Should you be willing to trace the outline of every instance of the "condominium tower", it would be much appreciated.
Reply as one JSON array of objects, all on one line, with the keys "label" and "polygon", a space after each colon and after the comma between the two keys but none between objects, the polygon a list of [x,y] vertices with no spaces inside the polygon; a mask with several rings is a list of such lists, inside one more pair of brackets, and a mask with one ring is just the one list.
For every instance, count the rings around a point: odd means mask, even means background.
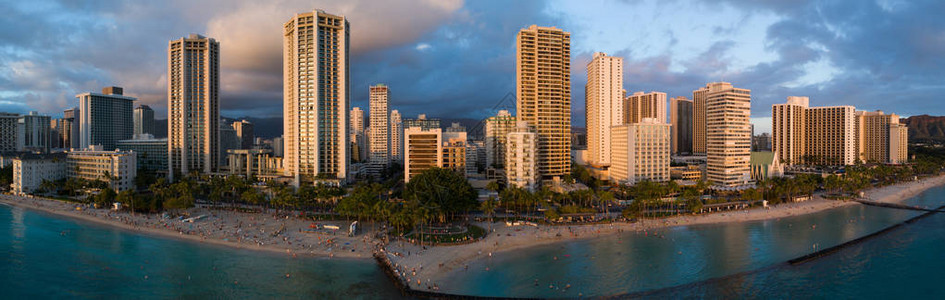
[{"label": "condominium tower", "polygon": [[390,115],[390,153],[392,161],[402,163],[403,159],[403,127],[402,116],[398,110],[391,110]]},{"label": "condominium tower", "polygon": [[570,123],[571,100],[570,81],[570,33],[553,27],[541,27],[534,25],[519,31],[516,40],[517,49],[516,70],[517,87],[516,92],[518,121],[524,121],[536,128],[538,139],[538,169],[542,179],[550,179],[566,175],[570,172],[571,158]]},{"label": "condominium tower", "polygon": [[100,93],[84,93],[76,96],[79,100],[79,148],[88,148],[93,145],[100,145],[107,150],[115,150],[118,141],[132,138],[133,132],[133,102],[137,99],[123,95],[123,89],[119,87],[106,87]]},{"label": "condominium tower", "polygon": [[354,107],[350,110],[349,119],[349,142],[351,145],[350,154],[353,161],[359,162],[367,159],[367,140],[365,126],[365,115],[363,110],[359,107]]},{"label": "condominium tower", "polygon": [[623,84],[622,68],[623,64],[623,58],[608,56],[604,53],[596,52],[593,57],[592,61],[587,64],[587,83],[585,87],[585,97],[586,101],[585,118],[587,134],[587,153],[585,158],[588,163],[595,166],[606,166],[610,164],[611,149],[610,144],[610,127],[624,123]]},{"label": "condominium tower", "polygon": [[810,107],[808,97],[793,97],[787,97],[787,103],[772,105],[772,147],[779,160],[788,164],[807,164],[846,165],[853,164],[856,158],[855,151],[856,140],[855,133],[855,110],[853,106]]},{"label": "condominium tower", "polygon": [[506,135],[505,149],[505,169],[506,181],[510,187],[515,187],[525,189],[531,191],[535,191],[538,187],[540,176],[537,164],[537,135],[531,127],[525,122],[517,122],[516,127]]},{"label": "condominium tower", "polygon": [[237,138],[240,142],[239,149],[252,149],[255,144],[255,139],[254,124],[246,120],[241,120],[232,123],[231,126],[235,130]]},{"label": "condominium tower", "polygon": [[677,154],[691,154],[693,141],[693,101],[689,100],[685,97],[679,96],[670,99],[670,120],[672,127],[672,153]]},{"label": "condominium tower", "polygon": [[371,128],[369,147],[370,152],[369,159],[368,171],[374,174],[380,174],[383,170],[387,168],[390,162],[389,115],[389,87],[383,84],[377,84],[369,88],[369,108]]},{"label": "condominium tower", "polygon": [[349,23],[345,17],[317,10],[312,12],[296,14],[283,25],[284,101],[285,174],[293,178],[293,184],[297,186],[303,182],[308,183],[320,179],[325,183],[343,184],[347,175],[350,150],[348,131],[349,87],[349,61],[348,57]]},{"label": "condominium tower", "polygon": [[184,175],[194,172],[203,173],[215,172],[221,164],[219,99],[220,95],[220,44],[214,39],[195,34],[168,42],[168,72],[167,76],[168,92],[168,146],[169,170],[168,175],[172,180],[177,174]]},{"label": "condominium tower", "polygon": [[750,161],[751,139],[750,108],[751,97],[750,90],[733,87],[730,83],[722,82],[717,82],[706,85],[705,103],[706,115],[706,129],[707,179],[715,185],[732,187],[747,184],[750,179]]},{"label": "condominium tower", "polygon": [[642,122],[643,119],[650,118],[656,119],[657,123],[666,123],[666,94],[661,92],[654,92],[649,93],[637,92],[631,95],[627,96],[626,101],[625,123],[630,124]]}]

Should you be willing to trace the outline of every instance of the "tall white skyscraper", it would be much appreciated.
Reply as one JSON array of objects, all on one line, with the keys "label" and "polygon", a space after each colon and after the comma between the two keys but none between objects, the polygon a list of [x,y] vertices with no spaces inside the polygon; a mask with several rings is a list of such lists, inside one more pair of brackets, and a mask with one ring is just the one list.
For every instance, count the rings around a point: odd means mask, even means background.
[{"label": "tall white skyscraper", "polygon": [[389,88],[383,84],[378,84],[370,87],[370,93],[369,98],[371,131],[369,148],[370,150],[368,171],[374,174],[379,174],[390,164],[389,113]]},{"label": "tall white skyscraper", "polygon": [[592,61],[587,64],[587,83],[585,87],[587,142],[588,146],[586,159],[589,164],[597,166],[609,166],[611,159],[611,131],[609,127],[624,124],[624,120],[623,83],[622,69],[623,65],[623,58],[613,57],[599,52],[594,54]]},{"label": "tall white skyscraper", "polygon": [[286,175],[294,177],[293,185],[317,181],[330,184],[344,184],[347,176],[350,150],[348,131],[349,87],[349,61],[348,56],[349,24],[344,16],[329,14],[321,10],[297,14],[283,25],[284,98],[285,166]]},{"label": "tall white skyscraper", "polygon": [[216,171],[221,164],[219,100],[220,80],[220,44],[216,40],[191,33],[188,37],[169,41],[168,50],[168,72],[167,76],[168,92],[168,138],[169,176],[172,181],[175,175],[185,175],[193,172],[208,173]]},{"label": "tall white skyscraper", "polygon": [[402,116],[398,110],[391,110],[390,115],[390,147],[391,159],[399,163],[403,163],[403,127]]}]

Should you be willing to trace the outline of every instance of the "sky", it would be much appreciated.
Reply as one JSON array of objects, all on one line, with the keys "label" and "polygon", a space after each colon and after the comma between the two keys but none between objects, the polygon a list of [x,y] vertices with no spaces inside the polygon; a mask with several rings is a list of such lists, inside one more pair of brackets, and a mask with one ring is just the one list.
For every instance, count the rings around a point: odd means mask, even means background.
[{"label": "sky", "polygon": [[409,118],[423,112],[432,117],[482,119],[502,108],[514,109],[514,101],[502,101],[515,91],[515,34],[531,24],[559,27],[572,34],[572,125],[583,128],[585,67],[595,51],[625,58],[625,87],[628,91],[661,91],[673,96],[691,96],[691,92],[709,82],[724,81],[752,90],[752,116],[757,133],[770,131],[770,104],[785,102],[786,96],[808,96],[812,106],[853,105],[860,110],[881,110],[902,115],[945,115],[945,20],[945,1],[842,0],[824,1],[786,0],[610,0],[559,1],[449,0],[322,0],[296,1],[192,0],[138,1],[0,0],[0,86],[0,111],[15,112],[37,111],[55,116],[78,103],[74,95],[113,85],[125,87],[125,93],[154,108],[159,119],[166,115],[167,42],[195,32],[216,39],[221,43],[221,116],[277,117],[282,115],[282,23],[298,13],[320,9],[347,17],[351,25],[350,66],[351,107],[367,108],[368,86],[383,82],[391,87],[391,106]]}]

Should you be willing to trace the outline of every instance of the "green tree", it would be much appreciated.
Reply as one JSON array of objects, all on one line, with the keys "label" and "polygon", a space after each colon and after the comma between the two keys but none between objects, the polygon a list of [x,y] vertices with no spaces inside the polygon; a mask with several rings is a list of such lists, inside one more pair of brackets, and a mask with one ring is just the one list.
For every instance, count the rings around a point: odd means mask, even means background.
[{"label": "green tree", "polygon": [[475,208],[478,204],[476,199],[477,195],[473,188],[464,177],[451,170],[440,168],[431,168],[412,178],[405,188],[404,195],[406,199],[416,199],[422,207],[435,208],[435,213],[439,218],[441,222],[445,221],[447,215],[452,216],[458,213],[467,211]]},{"label": "green tree", "polygon": [[94,201],[98,206],[102,208],[106,208],[110,206],[114,203],[117,196],[114,190],[106,187],[99,192],[99,194],[94,197]]}]

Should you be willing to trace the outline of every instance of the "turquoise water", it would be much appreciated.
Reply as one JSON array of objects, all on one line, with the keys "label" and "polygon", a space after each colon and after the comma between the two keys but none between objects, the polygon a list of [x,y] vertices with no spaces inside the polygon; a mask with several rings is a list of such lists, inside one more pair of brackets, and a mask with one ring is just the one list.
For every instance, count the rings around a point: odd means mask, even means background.
[{"label": "turquoise water", "polygon": [[130,232],[18,208],[0,205],[0,299],[71,298],[133,298],[148,299],[193,298],[205,299],[262,298],[350,299],[354,298],[382,299],[400,298],[399,292],[371,260],[334,260],[310,258],[292,258],[287,256],[135,234]]},{"label": "turquoise water", "polygon": [[[551,297],[602,296],[686,297],[715,296],[747,298],[943,298],[945,293],[935,288],[945,275],[945,215],[939,213],[829,256],[798,266],[787,266],[783,261],[862,236],[917,215],[916,212],[856,205],[808,215],[757,222],[680,227],[658,231],[658,236],[629,233],[616,237],[539,247],[499,255],[447,280],[441,285],[459,293],[490,296]],[[400,298],[399,293],[372,261],[335,260],[302,258],[153,237],[41,213],[0,205],[0,299],[39,298],[296,298],[340,299],[361,298],[384,299]],[[945,188],[935,188],[906,202],[930,207],[945,204]]]},{"label": "turquoise water", "polygon": [[[543,297],[609,296],[659,290],[658,295],[702,295],[703,291],[709,294],[807,296],[811,297],[863,295],[870,296],[860,285],[902,289],[908,287],[921,286],[922,282],[906,280],[894,281],[887,280],[891,273],[902,278],[945,275],[945,257],[941,253],[945,241],[944,216],[936,215],[858,246],[846,249],[838,254],[796,267],[783,266],[771,267],[800,256],[857,238],[918,215],[918,212],[855,205],[816,213],[777,220],[669,228],[646,234],[630,233],[618,237],[535,247],[527,251],[503,253],[457,273],[440,284],[452,292],[488,296]],[[906,202],[912,204],[937,207],[945,202],[945,188],[935,188]],[[887,264],[895,259],[908,262],[931,260],[935,263],[913,269],[911,265]],[[808,290],[810,286],[821,286],[825,289]],[[725,276],[732,276],[709,282],[704,281]],[[764,269],[747,275],[742,273]]]}]

